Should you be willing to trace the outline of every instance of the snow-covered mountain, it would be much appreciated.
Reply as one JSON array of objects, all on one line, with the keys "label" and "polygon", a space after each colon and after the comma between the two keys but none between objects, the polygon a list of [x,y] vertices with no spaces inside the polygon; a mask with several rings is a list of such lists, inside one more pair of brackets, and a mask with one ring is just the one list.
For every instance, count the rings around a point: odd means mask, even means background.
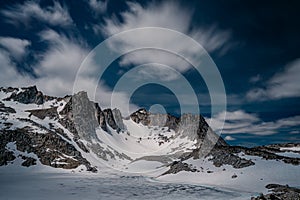
[{"label": "snow-covered mountain", "polygon": [[[17,151],[24,159],[23,165],[30,165],[39,161],[44,165],[48,165],[53,167],[71,169],[84,164],[88,170],[95,171],[99,163],[121,170],[127,170],[129,166],[139,160],[150,160],[166,165],[188,153],[205,145],[210,146],[216,144],[222,146],[227,144],[213,132],[202,116],[186,114],[179,118],[169,115],[148,113],[144,108],[132,113],[128,118],[123,118],[118,108],[101,110],[98,103],[89,101],[86,91],[62,98],[46,96],[34,86],[26,88],[1,88],[1,136],[1,151],[3,159],[0,164],[3,165],[15,159],[16,153],[7,148],[15,145]],[[26,156],[21,152],[34,153],[34,157]]]},{"label": "snow-covered mountain", "polygon": [[[71,96],[59,97],[53,97],[45,95],[34,86],[25,88],[0,88],[0,166],[6,166],[19,164],[25,167],[31,167],[35,165],[76,170],[85,170],[95,172],[100,172],[104,169],[114,169],[128,173],[137,173],[154,177],[163,181],[191,182],[212,185],[218,184],[227,187],[240,188],[244,190],[259,191],[268,183],[299,185],[300,144],[275,145],[250,148],[229,146],[223,139],[213,132],[203,117],[190,114],[185,114],[178,118],[171,115],[150,113],[146,109],[141,109],[124,118],[118,109],[102,109],[97,102],[90,101],[86,92],[80,92]],[[251,186],[246,184],[251,182]]]}]

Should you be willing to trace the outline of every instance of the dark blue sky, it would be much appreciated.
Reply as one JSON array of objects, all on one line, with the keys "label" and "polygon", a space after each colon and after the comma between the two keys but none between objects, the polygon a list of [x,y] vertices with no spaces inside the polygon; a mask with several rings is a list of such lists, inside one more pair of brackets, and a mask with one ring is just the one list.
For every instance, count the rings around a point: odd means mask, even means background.
[{"label": "dark blue sky", "polygon": [[[223,131],[229,142],[236,144],[264,144],[274,142],[300,141],[300,57],[299,53],[300,41],[300,26],[299,1],[240,1],[236,0],[188,1],[127,1],[111,0],[105,1],[89,0],[67,1],[19,1],[1,0],[0,5],[0,57],[2,73],[0,83],[4,86],[19,86],[35,84],[46,93],[53,95],[60,95],[72,93],[72,84],[79,66],[88,53],[100,43],[113,34],[130,29],[151,26],[167,28],[181,32],[191,37],[201,44],[212,58],[221,74],[226,89],[228,118]],[[162,52],[158,54],[146,50],[139,54],[123,55],[112,63],[101,78],[101,84],[105,87],[99,91],[100,101],[107,102],[106,98],[120,78],[133,67],[158,56],[167,64],[174,64],[171,57]],[[149,109],[153,104],[162,104],[167,112],[178,115],[180,103],[176,95],[168,88],[155,84],[141,86],[130,98],[131,103],[139,107],[145,107]],[[198,97],[201,113],[208,118],[212,117],[218,121],[222,119],[222,113],[217,116],[210,116],[211,105],[207,88],[200,74],[190,66],[183,65],[177,68],[191,85]],[[137,40],[142,38],[151,42],[152,36],[155,43],[155,34],[145,38],[137,35]],[[158,71],[158,76],[168,78],[163,71]],[[174,41],[185,50],[189,51],[188,47]]]}]

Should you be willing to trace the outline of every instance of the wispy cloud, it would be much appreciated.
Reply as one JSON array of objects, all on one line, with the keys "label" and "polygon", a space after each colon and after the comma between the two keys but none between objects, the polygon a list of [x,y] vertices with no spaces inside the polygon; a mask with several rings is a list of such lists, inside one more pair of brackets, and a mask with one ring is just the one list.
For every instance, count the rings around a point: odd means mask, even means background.
[{"label": "wispy cloud", "polygon": [[[50,29],[40,32],[39,37],[45,42],[49,42],[49,48],[44,53],[40,53],[36,62],[32,67],[36,77],[34,77],[29,74],[20,74],[17,69],[15,62],[11,58],[10,54],[3,50],[0,52],[2,64],[1,67],[3,77],[0,81],[1,85],[6,86],[15,86],[19,87],[26,86],[29,84],[37,84],[40,89],[51,95],[61,95],[70,94],[72,91],[72,86],[75,78],[76,72],[84,58],[88,54],[89,50],[83,47],[80,43],[68,38],[62,34],[60,34]],[[14,38],[14,41],[21,41],[20,39]],[[15,47],[11,49],[17,49]]]},{"label": "wispy cloud", "polygon": [[88,3],[90,7],[92,10],[96,15],[105,13],[107,9],[108,0],[88,0]]},{"label": "wispy cloud", "polygon": [[[92,59],[85,62],[88,66],[84,72],[78,76],[76,74],[81,64],[90,51],[84,41],[79,40],[76,38],[70,38],[51,29],[42,31],[38,34],[41,39],[49,44],[49,48],[41,55],[39,57],[36,64],[32,67],[36,77],[34,77],[28,74],[22,74],[18,71],[16,66],[9,55],[8,52],[0,49],[0,61],[1,65],[0,82],[0,86],[10,86],[21,87],[31,85],[37,85],[40,90],[49,95],[62,96],[73,93],[73,85],[76,78],[80,86],[75,92],[82,90],[87,91],[90,98],[93,98],[95,94],[96,101],[100,102],[103,108],[111,107],[111,101],[112,91],[105,84],[98,85],[98,76],[97,69],[99,68]],[[129,102],[129,97],[125,94],[121,92],[115,92],[116,101],[118,101],[118,105],[125,105],[119,108],[123,114],[127,114],[128,108],[126,104],[120,102]],[[131,111],[137,109],[137,107],[129,104]],[[96,92],[94,87],[97,87]]]},{"label": "wispy cloud", "polygon": [[30,76],[21,74],[17,71],[17,67],[15,63],[11,59],[11,57],[8,52],[0,49],[0,61],[1,65],[0,82],[1,86],[16,86],[27,85],[31,85],[33,82]]},{"label": "wispy cloud", "polygon": [[300,134],[300,130],[292,130],[294,131],[290,131],[290,134]]},{"label": "wispy cloud", "polygon": [[[136,28],[151,27],[160,27],[174,30],[190,36],[201,44],[207,51],[211,52],[223,49],[230,38],[230,33],[227,31],[220,30],[215,26],[205,28],[195,27],[192,22],[193,11],[173,1],[167,1],[159,2],[153,1],[142,7],[139,3],[127,2],[129,9],[121,13],[122,21],[120,21],[115,17],[105,19],[105,24],[101,26],[96,25],[95,27],[101,31],[104,35],[108,36],[128,30]],[[115,51],[123,51],[131,47],[138,47],[144,44],[158,44],[164,47],[164,49],[175,52],[184,52],[188,60],[193,60],[199,52],[199,49],[192,49],[190,45],[182,41],[176,37],[172,37],[156,31],[150,31],[146,34],[144,33],[131,35],[125,38],[119,38],[118,41],[113,41],[111,44],[111,48]],[[132,64],[137,65],[156,62],[162,64],[172,67],[180,72],[186,72],[191,66],[184,60],[176,55],[159,50],[155,50],[143,49],[123,56],[120,62],[120,66],[126,66]],[[156,73],[158,77],[160,77],[158,72],[150,72],[151,74]],[[173,76],[168,80],[172,80],[177,77]]]},{"label": "wispy cloud", "polygon": [[50,48],[40,56],[42,57],[39,62],[34,68],[35,73],[39,78],[37,79],[39,87],[49,94],[57,95],[70,94],[72,91],[72,86],[76,76],[76,73],[82,62],[89,52],[89,48],[84,48],[83,41],[79,41],[67,38],[64,34],[60,34],[50,29],[48,30],[42,31],[39,35],[44,42],[49,42]]},{"label": "wispy cloud", "polygon": [[[16,64],[9,56],[14,55],[19,58],[26,54],[26,48],[30,45],[30,41],[14,38],[13,42],[8,42],[8,38],[3,38],[2,45],[6,50],[1,53],[1,58],[5,64],[2,76],[4,77],[0,81],[2,85],[13,86],[22,86],[30,84],[35,84],[44,92],[51,95],[61,96],[72,93],[73,85],[77,71],[81,63],[91,50],[84,40],[73,37],[49,28],[37,34],[40,38],[42,42],[48,42],[48,48],[42,52],[37,52],[36,61],[30,66],[36,77],[29,75],[21,75],[16,68]],[[161,27],[175,30],[191,36],[199,42],[210,52],[221,50],[226,47],[230,34],[228,31],[223,31],[214,26],[204,28],[194,27],[192,20],[193,13],[192,11],[173,1],[159,2],[152,1],[145,6],[131,2],[128,3],[128,10],[119,14],[124,19],[120,21],[115,18],[106,19],[104,24],[96,26],[101,28],[101,32],[107,36],[134,28],[147,27]],[[49,27],[54,26],[68,27],[73,25],[73,21],[66,6],[56,1],[50,6],[44,7],[37,1],[26,1],[23,3],[14,5],[6,8],[0,12],[6,22],[16,25],[22,24],[32,28],[36,20],[42,23]],[[171,38],[167,35],[160,35],[160,33],[152,32],[146,35],[134,35],[130,38],[123,38],[115,43],[111,43],[114,50],[123,50],[133,45],[138,46],[142,43],[146,43],[151,44],[157,42],[162,42],[166,49],[175,50],[186,53],[191,60],[199,52],[177,38]],[[148,49],[139,51],[123,56],[120,62],[121,67],[132,64],[142,64],[150,62],[158,62],[172,67],[181,72],[186,72],[191,66],[185,61],[177,56],[164,51],[156,51]],[[95,92],[91,89],[90,85],[98,85],[97,68],[99,67],[91,59],[89,70],[84,76],[79,77],[82,90],[87,90],[91,95]],[[152,77],[156,75],[163,80],[170,81],[177,79],[177,75],[166,70],[158,65],[148,70],[140,71],[139,74],[146,77]],[[112,92],[110,88],[101,83],[96,92],[103,106],[109,107],[111,102],[111,96]],[[101,12],[105,9],[108,1],[88,0],[89,5],[93,10]],[[125,93],[119,92],[117,94],[119,102],[127,102],[129,97]],[[155,40],[162,37],[162,40]],[[188,102],[190,98],[186,98]],[[125,105],[121,103],[117,105]]]},{"label": "wispy cloud", "polygon": [[68,9],[64,6],[62,6],[59,2],[55,1],[54,0],[53,6],[49,6],[45,8],[43,8],[37,3],[39,2],[31,1],[26,1],[26,2],[22,4],[18,4],[11,7],[5,9],[1,11],[2,16],[4,16],[4,20],[9,23],[16,25],[23,24],[27,26],[31,26],[30,25],[31,20],[38,20],[44,23],[56,26],[69,26],[73,24],[73,21],[69,14]]},{"label": "wispy cloud", "polygon": [[[211,125],[214,130],[218,132],[222,130],[222,133],[227,134],[233,134],[244,133],[256,135],[269,135],[278,133],[282,128],[291,128],[295,127],[300,126],[300,116],[296,116],[275,120],[277,121],[270,121],[266,122],[262,120],[255,114],[247,113],[241,109],[236,111],[230,112],[224,113],[226,112],[219,113],[218,115],[214,116]],[[223,120],[225,115],[226,120],[223,129],[222,128],[222,118]]]},{"label": "wispy cloud", "polygon": [[18,60],[20,60],[24,55],[25,57],[26,52],[26,48],[31,45],[31,42],[27,40],[23,39],[14,38],[10,37],[0,37],[0,46],[5,49],[9,52],[11,56]]},{"label": "wispy cloud", "polygon": [[224,139],[228,141],[232,141],[236,140],[234,137],[230,136],[226,136]]},{"label": "wispy cloud", "polygon": [[251,83],[255,83],[259,82],[262,78],[260,74],[257,74],[257,75],[250,78],[249,82]]},{"label": "wispy cloud", "polygon": [[[87,91],[90,98],[96,97],[96,101],[100,101],[101,107],[111,107],[112,90],[103,83],[98,84],[98,71],[99,67],[92,58],[84,62],[87,67],[83,68],[86,70],[78,75],[77,73],[84,59],[87,59],[90,49],[86,47],[85,42],[74,38],[68,38],[52,30],[48,30],[40,33],[40,37],[47,41],[51,44],[51,48],[45,53],[43,58],[35,69],[36,74],[38,75],[37,84],[42,90],[48,93],[61,96],[63,95],[72,93],[75,80],[78,82],[79,88],[75,88],[75,92],[82,90]],[[123,114],[127,114],[128,108],[124,102],[129,102],[129,98],[125,93],[119,92],[114,93],[118,105],[124,105],[119,108]],[[138,107],[129,104],[131,111]]]},{"label": "wispy cloud", "polygon": [[293,97],[300,97],[300,59],[298,59],[286,65],[282,70],[277,73],[272,77],[265,83],[266,85],[264,88],[260,87],[254,88],[249,91],[246,96],[249,101],[261,101],[273,99],[277,99]]}]

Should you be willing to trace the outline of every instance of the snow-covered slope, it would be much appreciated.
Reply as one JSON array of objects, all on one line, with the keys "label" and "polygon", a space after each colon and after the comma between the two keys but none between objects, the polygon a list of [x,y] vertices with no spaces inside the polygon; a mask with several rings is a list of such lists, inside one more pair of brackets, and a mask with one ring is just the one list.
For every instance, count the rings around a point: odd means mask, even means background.
[{"label": "snow-covered slope", "polygon": [[80,92],[71,96],[59,97],[52,97],[45,95],[34,86],[26,88],[0,88],[0,166],[20,166],[36,168],[51,167],[75,171],[112,172],[136,174],[151,176],[163,181],[189,182],[210,185],[220,185],[224,187],[238,188],[245,191],[263,191],[264,185],[271,183],[289,184],[296,186],[300,185],[299,162],[299,145],[293,145],[249,148],[228,146],[224,140],[214,133],[202,117],[189,114],[184,114],[179,118],[169,115],[149,113],[146,109],[141,109],[124,118],[118,109],[101,109],[97,103],[89,100],[86,92]]}]

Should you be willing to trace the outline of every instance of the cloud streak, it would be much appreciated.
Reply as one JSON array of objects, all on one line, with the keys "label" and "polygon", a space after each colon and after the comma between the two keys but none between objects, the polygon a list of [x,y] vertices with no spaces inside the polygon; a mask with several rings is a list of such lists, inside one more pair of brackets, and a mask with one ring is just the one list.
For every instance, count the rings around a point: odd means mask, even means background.
[{"label": "cloud streak", "polygon": [[9,87],[10,86],[17,87],[26,85],[30,85],[34,83],[31,77],[27,75],[21,74],[17,71],[17,67],[15,63],[15,62],[12,61],[11,57],[8,52],[0,49],[0,61],[1,65],[0,82],[1,86],[5,86]]},{"label": "cloud streak", "polygon": [[27,46],[28,48],[31,44],[31,42],[27,40],[23,39],[14,38],[10,37],[0,37],[0,46],[5,49],[9,52],[11,56],[18,60],[21,60],[26,54]]},{"label": "cloud streak", "polygon": [[[51,29],[47,30],[43,31],[38,34],[41,39],[49,44],[49,48],[40,56],[38,62],[33,66],[33,70],[36,77],[31,76],[28,74],[22,74],[18,71],[15,63],[11,59],[8,52],[0,49],[0,59],[1,67],[0,82],[1,86],[7,86],[22,87],[30,85],[37,85],[40,90],[49,95],[58,96],[64,96],[67,94],[73,94],[73,85],[76,77],[80,87],[79,89],[87,91],[89,96],[92,100],[95,94],[95,100],[99,102],[103,109],[111,106],[111,98],[112,92],[105,84],[98,85],[97,66],[93,60],[86,61],[88,68],[84,73],[77,77],[77,72],[81,64],[90,51],[84,41],[78,41],[78,39],[66,37],[64,34],[60,34]],[[127,94],[120,92],[113,94],[117,97],[118,105],[125,105],[120,102],[129,102]],[[129,107],[121,106],[120,109],[122,113],[127,113]],[[129,105],[132,110],[138,109],[133,105]],[[94,87],[98,87],[95,92]],[[77,92],[80,90],[74,91]]]},{"label": "cloud streak", "polygon": [[30,22],[33,20],[38,20],[44,23],[55,26],[62,26],[60,27],[71,26],[73,23],[73,21],[69,14],[69,13],[66,7],[62,6],[59,2],[55,1],[54,0],[53,6],[49,6],[45,8],[41,8],[41,6],[36,2],[32,1],[28,1],[23,4],[20,4],[13,6],[1,11],[2,16],[4,16],[6,22],[15,25],[23,24],[26,26],[30,26]]},{"label": "cloud streak", "polygon": [[[207,51],[212,52],[223,49],[230,38],[230,33],[227,31],[221,31],[215,26],[207,28],[197,28],[193,26],[192,21],[193,11],[192,11],[173,1],[164,1],[159,3],[154,1],[144,6],[137,3],[128,2],[128,10],[121,13],[122,21],[120,21],[115,17],[105,19],[105,23],[101,26],[97,26],[104,35],[109,36],[125,31],[137,28],[152,27],[159,27],[174,30],[190,36],[202,45]],[[172,37],[156,31],[149,31],[148,35],[144,33],[132,35],[132,37],[120,38],[116,41],[111,42],[111,49],[115,51],[124,51],[130,47],[138,47],[142,44],[149,44],[162,46],[167,50],[175,52],[184,52],[184,55],[187,55],[187,60],[195,60],[199,53],[199,49],[193,49],[186,43],[177,38]],[[123,56],[119,64],[122,66],[134,65],[138,65],[155,62],[169,66],[183,73],[191,68],[190,64],[178,56],[165,51],[154,49],[143,49]],[[157,73],[158,78],[166,78],[158,76],[161,74],[154,71],[149,74]],[[171,76],[168,80],[174,80],[176,76]],[[164,70],[163,68],[158,71]]]},{"label": "cloud streak", "polygon": [[[42,52],[35,52],[34,62],[30,66],[32,69],[31,74],[24,72],[21,74],[17,67],[17,62],[21,63],[21,58],[26,57],[26,50],[31,45],[31,41],[17,38],[5,37],[0,37],[0,55],[1,69],[0,82],[1,86],[7,86],[22,87],[30,85],[37,85],[40,90],[49,95],[58,96],[63,96],[73,93],[73,86],[79,67],[91,50],[91,49],[84,39],[60,32],[55,31],[58,27],[71,28],[74,24],[72,19],[66,6],[55,0],[52,6],[43,7],[36,1],[26,1],[26,2],[7,7],[0,11],[4,21],[16,26],[23,25],[27,28],[32,26],[37,21],[43,23],[47,28],[35,34],[40,38],[40,42],[47,43],[47,48]],[[88,60],[89,67],[84,73],[77,77],[77,81],[81,84],[81,89],[87,91],[90,98],[96,97],[95,101],[100,101],[103,108],[111,107],[111,97],[112,93],[111,89],[101,82],[99,86],[97,71],[98,66],[92,60]],[[93,11],[98,12],[105,12],[108,1],[91,0],[87,2]],[[114,94],[119,102],[129,102],[129,98],[125,93],[119,92],[115,92]],[[128,107],[119,107],[122,113],[128,112]],[[136,109],[136,106],[130,104],[130,109]],[[125,104],[118,103],[120,106]],[[94,91],[94,85],[97,89]]]},{"label": "cloud streak", "polygon": [[[300,116],[296,116],[275,120],[277,121],[270,121],[266,122],[262,120],[255,114],[246,113],[245,111],[241,110],[230,112],[224,113],[226,112],[219,113],[218,115],[214,116],[211,125],[214,131],[218,132],[222,130],[222,133],[227,134],[241,134],[246,133],[244,134],[261,135],[270,135],[278,133],[280,129],[287,128],[294,128],[300,125]],[[221,129],[222,124],[222,120],[225,114],[226,120],[223,129]]]},{"label": "cloud streak", "polygon": [[280,71],[270,78],[265,84],[267,86],[263,87],[265,88],[259,87],[254,88],[249,91],[248,92],[246,96],[249,101],[262,101],[269,100],[286,98],[293,97],[300,97],[300,59],[298,59],[286,65],[283,70]]},{"label": "cloud streak", "polygon": [[108,0],[88,0],[88,3],[90,7],[95,14],[96,15],[101,14],[106,12],[107,8]]}]

